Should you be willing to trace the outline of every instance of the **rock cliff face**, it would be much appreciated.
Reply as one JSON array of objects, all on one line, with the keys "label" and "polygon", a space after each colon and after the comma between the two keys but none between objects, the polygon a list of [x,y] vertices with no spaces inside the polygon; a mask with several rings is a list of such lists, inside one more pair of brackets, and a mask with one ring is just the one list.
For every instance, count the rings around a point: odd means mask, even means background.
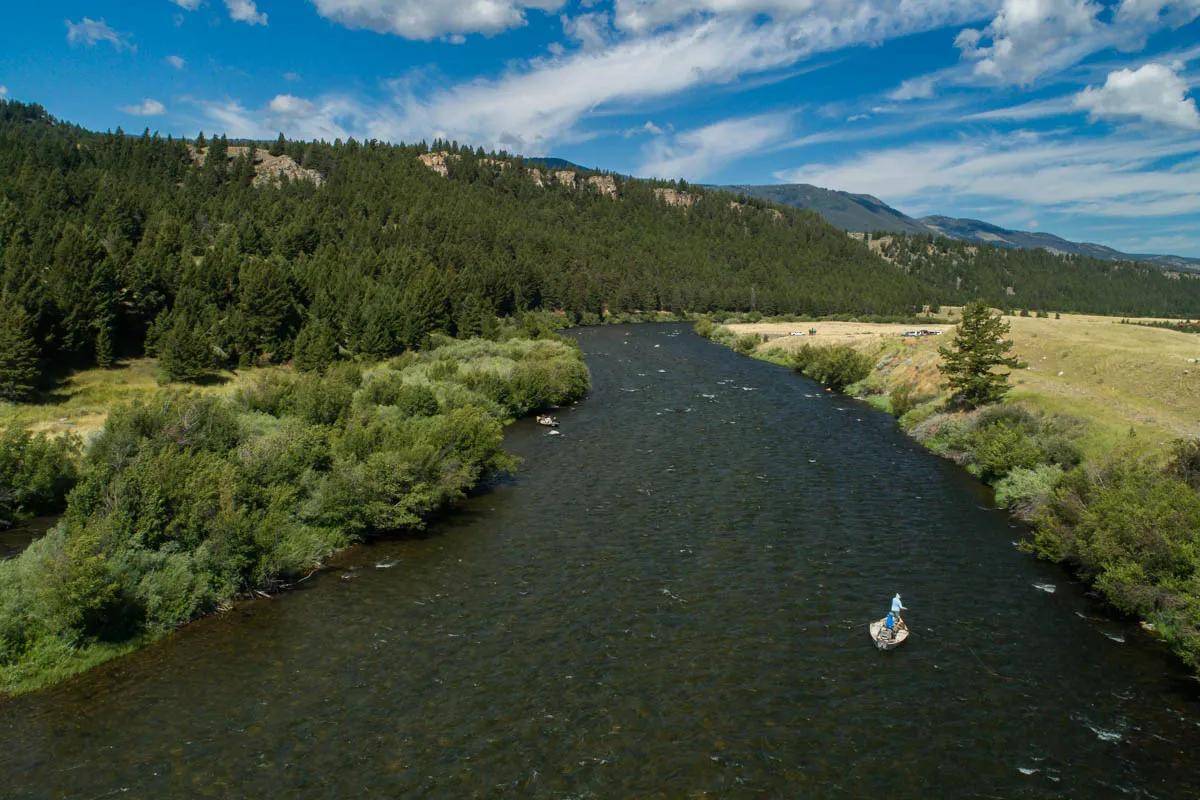
[{"label": "rock cliff face", "polygon": [[448,177],[448,161],[453,160],[458,160],[460,156],[443,152],[433,152],[419,155],[418,158],[425,166],[443,177]]},{"label": "rock cliff face", "polygon": [[[280,185],[285,178],[292,181],[308,181],[319,187],[323,182],[323,176],[317,171],[302,167],[288,155],[273,156],[266,149],[255,149],[254,154],[255,177],[252,184],[256,187]],[[251,147],[231,145],[227,147],[227,158],[231,162],[240,157],[249,154]],[[191,144],[188,145],[194,163],[199,166],[204,164],[208,154],[208,149],[198,150]]]},{"label": "rock cliff face", "polygon": [[669,206],[676,207],[692,207],[698,201],[698,196],[694,194],[686,192],[681,192],[675,189],[667,188],[657,188],[653,191],[660,201]]},{"label": "rock cliff face", "polygon": [[[615,178],[610,175],[592,175],[581,179],[577,172],[572,170],[548,170],[532,167],[526,173],[531,181],[540,188],[552,184],[556,184],[570,188],[580,188],[588,187],[603,196],[617,200],[619,192]],[[450,161],[460,159],[459,155],[442,151],[419,155],[418,160],[429,169],[443,177],[448,177],[449,172],[448,165]],[[489,159],[483,159],[479,162],[505,171],[513,165],[509,160]]]},{"label": "rock cliff face", "polygon": [[587,178],[587,182],[595,191],[604,196],[614,199],[618,198],[618,189],[614,178],[609,175],[594,175]]}]

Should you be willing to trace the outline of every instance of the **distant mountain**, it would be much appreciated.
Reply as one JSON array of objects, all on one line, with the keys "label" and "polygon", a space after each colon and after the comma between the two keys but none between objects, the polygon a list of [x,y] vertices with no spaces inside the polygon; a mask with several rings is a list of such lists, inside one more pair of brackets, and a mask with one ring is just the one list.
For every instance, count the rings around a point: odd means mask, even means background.
[{"label": "distant mountain", "polygon": [[736,185],[715,187],[725,190],[789,206],[816,211],[832,224],[849,231],[862,231],[919,234],[928,234],[933,232],[922,223],[889,206],[874,196],[837,191],[806,184],[781,184],[777,185]]},{"label": "distant mountain", "polygon": [[1099,244],[1071,241],[1049,233],[1010,230],[979,220],[934,215],[917,219],[908,216],[871,195],[855,194],[803,184],[781,184],[777,185],[731,185],[718,188],[820,213],[829,223],[848,231],[857,231],[940,235],[956,239],[1021,249],[1044,249],[1054,253],[1082,255],[1105,260],[1136,261],[1152,264],[1165,269],[1200,273],[1200,258],[1167,255],[1126,253]]},{"label": "distant mountain", "polygon": [[590,168],[579,165],[564,159],[551,157],[529,157],[524,159],[525,163],[537,165],[547,169],[558,170],[597,171]]},{"label": "distant mountain", "polygon": [[1103,245],[1085,242],[1074,242],[1049,233],[1011,230],[978,220],[935,215],[924,217],[918,220],[932,230],[947,237],[1007,247],[1026,249],[1042,248],[1054,253],[1068,253],[1106,260],[1139,261],[1153,264],[1167,269],[1200,272],[1200,259],[1181,256],[1125,253]]}]

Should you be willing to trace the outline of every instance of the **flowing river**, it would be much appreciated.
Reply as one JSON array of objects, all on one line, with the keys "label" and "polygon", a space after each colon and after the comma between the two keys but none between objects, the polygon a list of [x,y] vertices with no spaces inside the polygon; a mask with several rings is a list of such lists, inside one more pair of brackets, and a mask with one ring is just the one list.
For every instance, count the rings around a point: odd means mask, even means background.
[{"label": "flowing river", "polygon": [[[524,420],[511,428],[507,446],[525,460],[517,474],[466,501],[420,536],[354,548],[296,591],[193,624],[164,641],[41,693],[0,702],[0,766],[4,798],[246,798],[549,797],[1180,798],[1200,795],[1200,711],[1195,683],[1133,624],[1110,620],[1066,573],[1015,551],[1021,531],[968,475],[905,439],[890,418],[783,369],[736,355],[675,325],[577,330],[594,378],[591,397],[561,414],[561,437]],[[877,653],[866,632],[899,590],[914,634],[898,651]]]}]

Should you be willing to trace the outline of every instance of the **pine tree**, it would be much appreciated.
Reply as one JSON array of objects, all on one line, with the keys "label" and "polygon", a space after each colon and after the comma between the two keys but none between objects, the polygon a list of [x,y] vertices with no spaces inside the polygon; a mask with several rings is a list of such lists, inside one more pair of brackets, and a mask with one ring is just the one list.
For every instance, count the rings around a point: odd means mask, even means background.
[{"label": "pine tree", "polygon": [[322,318],[311,318],[300,330],[295,338],[293,364],[296,368],[305,371],[321,371],[336,359],[337,347],[334,331]]},{"label": "pine tree", "polygon": [[271,156],[280,156],[284,154],[287,143],[283,133],[280,131],[278,138],[268,151]]},{"label": "pine tree", "polygon": [[31,327],[30,317],[23,308],[5,301],[0,307],[0,399],[15,401],[25,400],[31,395],[39,375],[38,366],[38,348],[30,333]]},{"label": "pine tree", "polygon": [[208,339],[187,313],[176,313],[172,323],[158,343],[159,365],[164,380],[182,382],[197,382],[208,374],[214,363],[212,348]]},{"label": "pine tree", "polygon": [[1011,327],[999,314],[994,314],[984,301],[975,301],[964,307],[961,320],[952,346],[938,348],[944,362],[938,367],[945,376],[956,400],[970,409],[1000,401],[1009,390],[1008,381],[1009,373],[995,371],[999,367],[1017,368],[1019,362],[1009,354],[1013,342],[1005,338]]}]

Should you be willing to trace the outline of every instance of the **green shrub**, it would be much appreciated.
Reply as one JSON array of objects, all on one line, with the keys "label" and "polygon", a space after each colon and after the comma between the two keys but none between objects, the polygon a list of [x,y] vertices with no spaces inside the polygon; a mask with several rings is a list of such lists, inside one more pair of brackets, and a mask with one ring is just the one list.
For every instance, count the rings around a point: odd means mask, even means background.
[{"label": "green shrub", "polygon": [[795,369],[831,388],[839,391],[868,377],[873,365],[873,358],[846,345],[819,346],[806,344],[793,352],[792,364]]},{"label": "green shrub", "polygon": [[996,422],[977,427],[973,434],[970,447],[973,457],[968,469],[983,480],[992,483],[1004,477],[1015,468],[1031,469],[1044,462],[1047,456],[1035,439],[1018,426],[1005,422]]},{"label": "green shrub", "polygon": [[917,400],[914,387],[910,384],[903,384],[892,390],[889,397],[891,413],[898,418],[903,417],[913,410],[917,404]]},{"label": "green shrub", "polygon": [[760,338],[754,334],[744,334],[737,336],[734,345],[734,349],[741,354],[746,355],[752,353],[760,342]]},{"label": "green shrub", "polygon": [[80,444],[75,436],[66,436],[54,439],[41,434],[35,435],[16,427],[10,427],[0,432],[0,530],[9,527],[16,522],[30,516],[53,513],[63,507],[68,493],[77,479],[77,466]]},{"label": "green shrub", "polygon": [[1046,504],[1064,475],[1063,468],[1056,464],[1041,464],[1033,468],[1021,467],[1012,468],[996,485],[995,497],[997,504],[1012,511],[1020,518],[1030,522]]}]

